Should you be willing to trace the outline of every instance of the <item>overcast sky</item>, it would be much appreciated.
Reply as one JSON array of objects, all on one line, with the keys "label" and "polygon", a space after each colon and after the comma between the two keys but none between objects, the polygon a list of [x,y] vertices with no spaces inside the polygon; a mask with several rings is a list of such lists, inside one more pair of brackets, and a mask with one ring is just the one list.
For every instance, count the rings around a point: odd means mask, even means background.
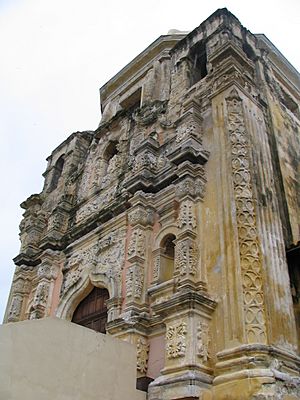
[{"label": "overcast sky", "polygon": [[30,195],[41,191],[43,183],[42,175],[46,167],[46,158],[56,146],[74,131],[94,130],[100,121],[99,88],[125,65],[159,36],[174,28],[185,31],[192,30],[218,8],[226,7],[253,33],[264,33],[300,72],[300,53],[299,49],[300,27],[300,0],[254,0],[250,1],[232,0],[227,2],[215,0],[204,1],[160,0],[145,1],[57,0],[0,0],[0,127],[1,194],[0,311],[0,321],[2,321],[14,269],[12,260],[19,252],[18,227],[23,212],[18,205]]}]

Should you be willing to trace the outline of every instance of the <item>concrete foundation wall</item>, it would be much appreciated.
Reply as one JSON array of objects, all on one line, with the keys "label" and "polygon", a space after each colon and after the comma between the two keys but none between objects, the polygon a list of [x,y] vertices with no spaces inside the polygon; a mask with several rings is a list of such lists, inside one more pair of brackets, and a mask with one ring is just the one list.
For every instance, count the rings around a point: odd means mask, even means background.
[{"label": "concrete foundation wall", "polygon": [[0,399],[11,400],[115,400],[145,400],[145,393],[135,390],[136,380],[136,349],[132,345],[74,324],[67,321],[54,318],[46,318],[41,320],[27,321],[7,324],[0,326]]}]

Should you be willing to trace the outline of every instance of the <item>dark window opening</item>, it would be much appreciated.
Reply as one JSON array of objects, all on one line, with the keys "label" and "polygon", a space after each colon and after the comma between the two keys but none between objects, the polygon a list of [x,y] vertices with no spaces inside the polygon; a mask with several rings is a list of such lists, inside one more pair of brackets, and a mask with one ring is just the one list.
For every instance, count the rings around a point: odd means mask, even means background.
[{"label": "dark window opening", "polygon": [[189,56],[190,66],[190,82],[191,86],[193,85],[202,79],[207,75],[207,57],[206,48],[204,44],[200,42],[191,48]]},{"label": "dark window opening", "polygon": [[298,119],[300,119],[300,115],[299,108],[296,102],[292,99],[290,95],[282,89],[282,101],[285,107],[289,109]]},{"label": "dark window opening", "polygon": [[53,191],[57,186],[60,178],[61,177],[64,165],[64,156],[61,156],[54,165],[52,178],[51,183],[49,187],[49,191]]},{"label": "dark window opening", "polygon": [[117,146],[118,142],[115,141],[111,141],[106,148],[104,154],[104,160],[108,163],[114,156],[118,154],[118,151]]},{"label": "dark window opening", "polygon": [[140,88],[137,90],[120,103],[121,107],[124,109],[133,111],[140,107],[141,107],[141,97],[142,89]]},{"label": "dark window opening", "polygon": [[242,46],[243,50],[245,53],[247,57],[248,58],[253,61],[255,61],[257,57],[256,57],[255,53],[252,48],[248,43],[244,42]]},{"label": "dark window opening", "polygon": [[98,332],[106,334],[107,313],[107,309],[106,302],[109,298],[109,294],[107,290],[95,287],[90,293],[90,294],[83,299],[77,307],[73,315],[72,322],[91,329]]},{"label": "dark window opening", "polygon": [[169,257],[174,258],[175,252],[175,245],[174,240],[176,239],[174,235],[170,234],[165,238],[163,242],[164,254]]},{"label": "dark window opening", "polygon": [[288,268],[290,280],[291,293],[293,301],[293,305],[295,317],[298,336],[298,345],[300,349],[300,245],[296,247],[287,250],[287,258]]}]

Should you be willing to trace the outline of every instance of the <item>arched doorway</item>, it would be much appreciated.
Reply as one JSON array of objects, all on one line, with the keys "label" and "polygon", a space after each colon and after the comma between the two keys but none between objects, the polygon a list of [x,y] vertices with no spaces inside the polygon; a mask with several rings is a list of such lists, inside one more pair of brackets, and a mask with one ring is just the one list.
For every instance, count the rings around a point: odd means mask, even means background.
[{"label": "arched doorway", "polygon": [[106,333],[107,313],[106,300],[110,299],[107,289],[100,288],[94,287],[92,291],[81,301],[75,310],[73,315],[72,322],[76,323],[80,325],[94,330],[101,333]]}]

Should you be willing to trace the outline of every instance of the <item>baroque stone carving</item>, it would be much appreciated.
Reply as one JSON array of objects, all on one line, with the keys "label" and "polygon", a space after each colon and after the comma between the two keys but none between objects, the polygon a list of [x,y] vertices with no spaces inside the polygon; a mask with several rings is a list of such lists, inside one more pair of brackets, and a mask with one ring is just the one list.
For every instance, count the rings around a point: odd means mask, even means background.
[{"label": "baroque stone carving", "polygon": [[169,359],[181,357],[185,356],[186,346],[186,342],[187,324],[184,322],[182,322],[177,324],[169,326],[167,328],[166,336],[167,344],[166,346],[167,356]]},{"label": "baroque stone carving", "polygon": [[179,143],[183,141],[191,136],[197,136],[198,132],[196,124],[193,120],[191,120],[182,124],[176,128],[176,143]]},{"label": "baroque stone carving", "polygon": [[146,252],[145,241],[146,240],[145,233],[140,229],[135,229],[132,233],[129,246],[128,249],[128,255],[130,258],[136,256],[143,258],[145,258],[145,250]]},{"label": "baroque stone carving", "polygon": [[144,271],[142,266],[138,264],[134,264],[136,265],[132,265],[127,269],[126,274],[126,279],[125,283],[126,289],[126,295],[128,298],[133,297],[137,299],[140,299],[142,295],[144,282]]},{"label": "baroque stone carving", "polygon": [[194,203],[190,200],[184,200],[180,205],[180,210],[178,218],[177,224],[179,228],[189,228],[191,229],[196,228],[196,218],[194,208]]},{"label": "baroque stone carving", "polygon": [[89,201],[82,206],[78,211],[76,215],[76,222],[80,222],[98,211],[109,204],[114,198],[116,193],[117,187],[116,185],[112,187],[97,195],[97,197],[90,201]]},{"label": "baroque stone carving", "polygon": [[201,358],[203,362],[207,362],[210,357],[209,352],[209,345],[210,341],[209,330],[208,324],[204,322],[199,322],[197,329],[197,341],[198,339],[197,346],[197,356]]},{"label": "baroque stone carving", "polygon": [[77,268],[73,269],[65,274],[63,282],[61,289],[61,294],[65,293],[67,291],[73,286],[80,280],[82,271],[83,269],[83,265],[79,265]]},{"label": "baroque stone carving", "polygon": [[98,250],[98,245],[94,245],[86,249],[74,252],[68,260],[64,268],[64,277],[61,289],[61,294],[65,293],[79,281],[82,275],[82,271],[86,268],[92,267],[96,264],[97,260],[96,254]]},{"label": "baroque stone carving", "polygon": [[146,373],[147,371],[149,350],[150,346],[146,339],[139,337],[137,341],[137,370],[141,372],[142,373]]},{"label": "baroque stone carving", "polygon": [[196,245],[194,240],[190,238],[185,239],[181,240],[176,244],[175,259],[175,271],[181,276],[188,275],[186,274],[195,275],[197,271],[198,252]]},{"label": "baroque stone carving", "polygon": [[99,242],[99,250],[95,266],[92,273],[96,274],[98,273],[105,274],[110,278],[115,278],[119,283],[121,280],[121,272],[123,267],[125,254],[125,234],[126,234],[124,230],[118,229],[120,230],[116,230],[102,238]]},{"label": "baroque stone carving", "polygon": [[49,283],[44,281],[43,281],[38,284],[34,298],[33,302],[33,306],[39,306],[46,307],[49,294]]},{"label": "baroque stone carving", "polygon": [[56,278],[58,274],[58,267],[54,265],[50,265],[48,262],[44,262],[39,266],[38,270],[38,274],[37,272],[39,278],[42,279],[44,278],[49,280],[53,279],[57,279]]},{"label": "baroque stone carving", "polygon": [[188,179],[186,179],[178,183],[176,190],[176,194],[178,197],[182,197],[188,195],[198,197],[202,199],[204,197],[205,191],[205,183],[203,180],[199,179],[194,180]]},{"label": "baroque stone carving", "polygon": [[248,342],[260,342],[264,343],[266,339],[266,334],[264,304],[264,298],[262,285],[261,258],[257,232],[255,211],[252,188],[252,179],[250,170],[249,147],[249,142],[244,121],[242,100],[234,88],[226,99],[228,112],[228,128],[231,145],[231,160],[237,222],[241,269],[243,282],[243,297],[245,316],[246,333]]},{"label": "baroque stone carving", "polygon": [[11,303],[8,314],[8,319],[7,317],[8,322],[12,322],[17,321],[21,313],[22,305],[22,298],[19,296],[14,296],[11,302]]},{"label": "baroque stone carving", "polygon": [[153,265],[153,279],[154,281],[158,279],[159,278],[160,262],[160,254],[158,254],[154,256]]},{"label": "baroque stone carving", "polygon": [[157,166],[157,157],[152,153],[148,151],[147,151],[137,155],[137,156],[132,159],[132,171],[135,173],[139,172],[145,168],[149,169],[152,171],[156,170]]},{"label": "baroque stone carving", "polygon": [[153,212],[144,208],[140,207],[138,207],[131,211],[128,216],[130,225],[134,226],[135,225],[139,224],[145,226],[149,224],[152,224],[153,220]]}]

